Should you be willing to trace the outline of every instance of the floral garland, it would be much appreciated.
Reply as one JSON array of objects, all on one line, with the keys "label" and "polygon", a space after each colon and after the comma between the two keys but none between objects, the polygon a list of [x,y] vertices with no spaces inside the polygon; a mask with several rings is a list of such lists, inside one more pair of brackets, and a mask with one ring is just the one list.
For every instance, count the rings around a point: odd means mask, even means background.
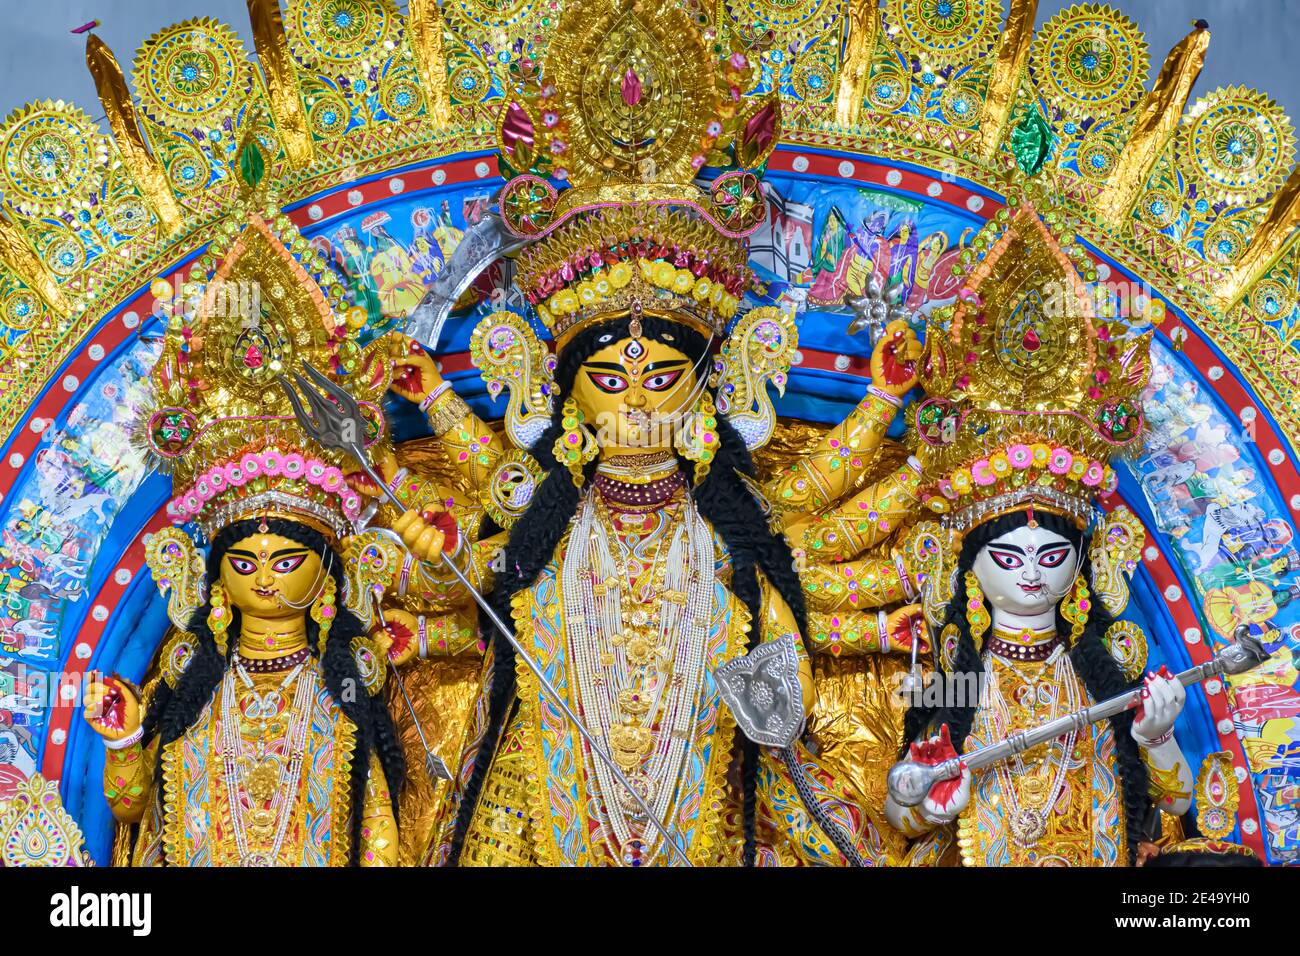
[{"label": "floral garland", "polygon": [[[694,268],[677,266],[672,262],[641,257],[637,261],[642,279],[651,286],[679,296],[690,296],[703,307],[708,307],[725,320],[734,316],[739,308],[741,299],[729,288],[740,284],[734,277],[712,277],[706,273],[714,271],[698,260]],[[570,315],[613,299],[631,284],[636,274],[629,261],[615,261],[607,269],[597,268],[588,278],[562,288],[543,300],[537,293],[530,295],[536,302],[539,315],[548,327],[552,326],[556,317]]]},{"label": "floral garland", "polygon": [[349,520],[358,519],[361,509],[361,497],[349,487],[342,471],[315,458],[307,458],[298,452],[286,453],[274,448],[246,453],[237,461],[215,465],[199,476],[191,487],[175,496],[167,507],[167,513],[177,525],[198,517],[210,501],[264,478],[277,478],[290,482],[302,482],[340,500],[343,513]]},{"label": "floral garland", "polygon": [[1013,488],[1036,484],[1054,485],[1060,490],[1068,489],[1068,482],[1077,483],[1108,496],[1117,486],[1117,475],[1107,463],[1076,452],[1066,446],[1037,443],[1017,443],[974,462],[968,467],[961,467],[937,481],[936,486],[940,494],[927,497],[924,503],[934,512],[946,515],[954,506],[949,502],[957,502],[964,497],[979,499],[991,497]]}]

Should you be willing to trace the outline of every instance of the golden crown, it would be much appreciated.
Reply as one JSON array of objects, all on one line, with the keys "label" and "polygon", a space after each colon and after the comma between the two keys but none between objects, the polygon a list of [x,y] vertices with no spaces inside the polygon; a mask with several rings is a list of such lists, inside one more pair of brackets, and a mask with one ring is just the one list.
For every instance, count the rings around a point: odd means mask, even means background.
[{"label": "golden crown", "polygon": [[[580,2],[564,9],[565,29],[557,34],[541,69],[526,60],[514,69],[515,88],[501,108],[497,128],[502,172],[507,176],[500,203],[503,223],[532,246],[519,259],[518,283],[558,341],[593,320],[632,309],[674,313],[716,335],[737,312],[747,279],[745,238],[764,221],[766,207],[757,173],[780,138],[780,105],[775,95],[744,104],[742,93],[752,88],[755,73],[741,49],[723,45],[708,18],[673,0],[620,0],[614,3]],[[707,185],[696,185],[695,178],[706,165],[726,170]]]},{"label": "golden crown", "polygon": [[927,395],[912,414],[918,456],[928,481],[921,494],[927,506],[960,530],[1029,504],[1088,523],[1096,496],[1112,491],[1117,481],[1109,460],[1139,439],[1143,424],[1140,394],[1149,374],[1150,331],[1135,336],[1123,322],[1104,320],[1079,271],[1087,256],[1077,244],[1062,241],[1032,202],[1009,203],[1009,217],[992,223],[973,246],[980,258],[969,271],[958,303],[933,319],[919,380]]},{"label": "golden crown", "polygon": [[344,481],[342,455],[308,443],[279,379],[310,366],[342,380],[359,401],[368,424],[367,445],[383,436],[384,420],[379,402],[389,383],[390,368],[379,350],[361,350],[347,313],[337,315],[317,276],[329,281],[328,266],[282,216],[249,209],[240,229],[237,218],[199,261],[169,321],[163,351],[151,374],[157,407],[145,421],[145,442],[172,474],[175,495],[166,510],[178,526],[195,520],[208,536],[226,524],[253,515],[283,515],[305,522],[338,539],[349,533],[361,510],[361,499]]}]

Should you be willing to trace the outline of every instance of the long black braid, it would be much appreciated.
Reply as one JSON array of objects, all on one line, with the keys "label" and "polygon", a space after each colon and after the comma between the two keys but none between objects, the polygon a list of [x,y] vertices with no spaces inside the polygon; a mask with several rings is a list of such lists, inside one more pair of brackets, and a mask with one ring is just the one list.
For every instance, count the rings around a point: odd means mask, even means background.
[{"label": "long black braid", "polygon": [[[958,561],[955,591],[937,635],[950,624],[957,628],[958,642],[954,656],[953,673],[965,679],[954,683],[974,688],[984,672],[982,656],[970,633],[965,577],[984,545],[1028,523],[1028,512],[1018,511],[977,526],[965,535]],[[1084,630],[1070,653],[1072,663],[1094,701],[1104,700],[1137,686],[1137,682],[1130,683],[1101,640],[1114,621],[1104,603],[1092,597]],[[1129,863],[1134,864],[1148,810],[1148,773],[1137,743],[1130,734],[1135,712],[1128,710],[1110,718],[1116,751],[1117,768],[1122,790]],[[947,723],[955,750],[961,752],[973,726],[977,704],[967,706],[911,707],[905,716],[904,741],[914,741]],[[1065,518],[1039,511],[1034,514],[1039,525],[1069,540],[1083,557],[1078,571],[1091,586],[1093,578],[1088,550],[1091,539]],[[1057,607],[1057,633],[1069,634],[1070,627]]]},{"label": "long black braid", "polygon": [[[309,614],[306,621],[307,640],[312,653],[320,657],[323,681],[331,697],[358,730],[351,766],[350,862],[357,866],[366,785],[371,754],[377,754],[386,779],[395,816],[398,810],[397,799],[405,777],[405,757],[392,720],[382,697],[368,695],[352,654],[351,640],[366,633],[359,619],[344,606],[340,598],[323,653],[319,647],[319,627]],[[232,607],[226,655],[221,654],[208,623],[210,600],[194,612],[187,630],[195,639],[194,653],[174,689],[162,680],[142,724],[146,740],[159,733],[158,761],[167,745],[183,736],[213,699],[237,649],[241,620],[238,609]],[[234,544],[256,533],[270,533],[292,540],[324,556],[340,597],[344,594],[343,561],[324,536],[308,526],[277,517],[268,520],[248,519],[232,523],[221,530],[213,540],[206,567],[208,586],[219,580],[222,558]]]},{"label": "long black braid", "polygon": [[[732,566],[732,590],[745,605],[754,623],[749,646],[760,639],[762,595],[757,573],[760,568],[791,609],[802,634],[806,629],[806,610],[792,554],[783,537],[770,532],[762,508],[738,475],[754,476],[754,465],[742,438],[722,416],[718,416],[719,445],[707,476],[692,491],[696,506],[727,546]],[[599,323],[578,334],[561,352],[554,376],[557,385],[552,422],[529,451],[546,473],[525,513],[512,528],[504,554],[503,567],[488,598],[497,615],[509,622],[513,595],[532,585],[549,563],[577,511],[581,495],[566,466],[554,459],[551,448],[564,431],[561,406],[572,390],[581,366],[595,353],[630,336],[628,317]],[[449,864],[457,864],[498,742],[515,700],[515,655],[509,643],[484,621],[485,629],[492,633],[495,662],[489,687],[486,731],[461,798],[450,848]],[[674,321],[648,316],[641,319],[641,337],[670,345],[693,361],[699,378],[708,374],[708,340],[692,329]],[[747,741],[742,743],[742,788],[744,800],[744,863],[749,866],[755,862],[758,749]],[[682,470],[693,479],[694,463],[680,458]],[[595,460],[586,466],[586,478],[590,481],[597,467]]]}]

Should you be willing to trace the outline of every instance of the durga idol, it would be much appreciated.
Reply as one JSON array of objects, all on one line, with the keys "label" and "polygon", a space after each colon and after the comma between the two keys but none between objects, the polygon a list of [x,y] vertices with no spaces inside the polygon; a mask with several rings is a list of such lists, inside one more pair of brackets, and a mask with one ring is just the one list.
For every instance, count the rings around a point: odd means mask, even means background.
[{"label": "durga idol", "polygon": [[[553,357],[522,315],[500,312],[486,317],[472,336],[471,354],[494,395],[509,391],[503,436],[470,413],[419,348],[399,350],[394,388],[418,404],[492,521],[459,529],[499,617],[511,622],[527,661],[493,627],[475,720],[467,732],[432,857],[436,862],[465,865],[740,865],[885,863],[902,844],[860,788],[795,741],[788,761],[740,732],[718,674],[765,643],[785,642],[799,675],[793,692],[769,718],[797,734],[815,699],[803,589],[786,535],[792,535],[755,480],[750,451],[771,436],[775,421],[766,385],[781,385],[797,338],[791,315],[770,306],[739,314],[748,279],[744,237],[760,225],[765,207],[756,174],[779,137],[779,105],[774,97],[741,114],[732,93],[753,79],[743,55],[711,52],[691,15],[673,3],[577,4],[540,70],[521,77],[501,116],[502,219],[528,246],[516,261],[516,281],[555,342]],[[865,489],[853,486],[915,379],[919,342],[900,328],[882,340],[873,364],[892,371],[837,432],[836,449],[780,479],[818,507],[853,497],[843,528],[860,549],[914,506],[918,473],[907,464]],[[904,596],[895,562],[883,559],[877,597],[853,635],[862,653],[910,647],[906,614],[882,609]],[[704,190],[692,182],[704,163],[727,169]],[[839,440],[858,449],[840,467]]]}]

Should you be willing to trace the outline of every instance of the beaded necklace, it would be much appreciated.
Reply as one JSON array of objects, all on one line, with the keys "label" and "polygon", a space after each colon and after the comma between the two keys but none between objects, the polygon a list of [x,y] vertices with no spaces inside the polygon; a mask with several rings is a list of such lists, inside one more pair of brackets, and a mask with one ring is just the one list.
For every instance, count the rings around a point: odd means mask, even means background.
[{"label": "beaded necklace", "polygon": [[[670,830],[681,798],[680,781],[690,744],[704,672],[705,643],[713,610],[713,538],[688,495],[676,506],[647,515],[636,538],[624,543],[601,496],[589,490],[579,508],[561,575],[563,608],[570,665],[581,714],[657,817]],[[583,749],[586,776],[595,800],[597,831],[617,861],[637,867],[650,861],[661,848],[662,840],[605,766]],[[633,562],[645,569],[639,588],[628,570]]]}]

